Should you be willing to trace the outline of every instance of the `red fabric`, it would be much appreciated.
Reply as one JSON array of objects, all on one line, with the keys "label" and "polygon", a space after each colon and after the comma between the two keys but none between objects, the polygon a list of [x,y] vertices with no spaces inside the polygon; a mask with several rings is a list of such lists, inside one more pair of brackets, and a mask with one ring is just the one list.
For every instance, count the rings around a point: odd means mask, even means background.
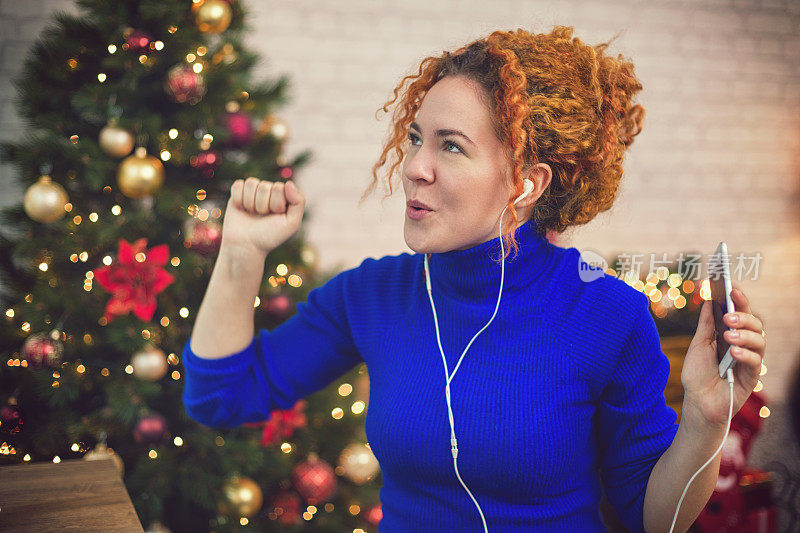
[{"label": "red fabric", "polygon": [[763,422],[760,411],[766,404],[765,397],[760,393],[753,391],[739,412],[732,417],[730,429],[721,453],[719,474],[714,492],[693,525],[693,531],[704,533],[745,532],[769,533],[777,531],[776,513],[771,500],[771,479],[768,473],[748,468],[746,464],[751,445]]}]

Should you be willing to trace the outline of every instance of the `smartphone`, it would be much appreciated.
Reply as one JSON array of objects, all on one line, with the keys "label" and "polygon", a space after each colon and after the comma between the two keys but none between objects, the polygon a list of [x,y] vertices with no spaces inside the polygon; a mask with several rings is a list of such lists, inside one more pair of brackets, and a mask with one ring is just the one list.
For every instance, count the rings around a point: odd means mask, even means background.
[{"label": "smartphone", "polygon": [[731,295],[732,285],[730,270],[730,261],[726,243],[720,242],[710,259],[708,266],[708,276],[711,293],[711,299],[715,325],[718,371],[720,377],[725,379],[728,368],[733,368],[735,361],[730,352],[731,346],[724,338],[724,331],[731,329],[725,323],[723,317],[726,313],[735,311]]}]

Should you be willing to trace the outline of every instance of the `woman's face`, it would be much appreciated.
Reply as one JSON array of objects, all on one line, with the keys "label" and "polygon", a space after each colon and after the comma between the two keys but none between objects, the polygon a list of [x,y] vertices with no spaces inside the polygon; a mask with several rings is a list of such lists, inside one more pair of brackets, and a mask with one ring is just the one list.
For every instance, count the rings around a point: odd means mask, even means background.
[{"label": "woman's face", "polygon": [[[477,91],[484,91],[477,83],[460,76],[448,76],[436,83],[426,94],[409,131],[408,150],[403,162],[402,180],[406,201],[418,200],[433,209],[417,221],[405,212],[404,237],[408,246],[417,253],[438,253],[469,248],[499,237],[500,216],[508,199],[514,191],[511,182],[512,169],[504,147],[494,134],[490,112]],[[548,164],[538,164],[534,173],[527,169],[523,175],[535,181],[534,191],[515,205],[521,224],[528,219],[532,206],[549,183],[551,174]],[[506,209],[504,220],[513,215]]]}]

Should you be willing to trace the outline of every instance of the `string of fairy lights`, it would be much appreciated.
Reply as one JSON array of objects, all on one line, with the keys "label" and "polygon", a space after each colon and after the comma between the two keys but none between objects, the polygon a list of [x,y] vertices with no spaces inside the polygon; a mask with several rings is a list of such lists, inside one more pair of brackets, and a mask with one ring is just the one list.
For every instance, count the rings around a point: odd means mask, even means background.
[{"label": "string of fairy lights", "polygon": [[[621,279],[649,297],[652,310],[656,316],[663,317],[672,309],[683,309],[687,304],[687,296],[699,289],[700,298],[710,299],[709,281],[704,279],[699,286],[662,266],[647,275],[643,282],[635,271],[628,271]],[[341,383],[336,390],[342,400],[351,402],[348,406],[337,405],[330,410],[332,420],[343,420],[348,409],[353,416],[362,416],[366,408],[365,400],[349,400],[355,388],[349,383]],[[267,277],[267,284],[273,288],[288,286],[299,289],[303,283],[302,275],[290,273],[288,265],[282,263],[275,266],[275,271]],[[52,371],[52,389],[59,389],[62,373],[71,372],[84,378],[91,370],[80,359],[61,362],[59,368]],[[184,59],[194,73],[201,74],[207,66],[206,57],[209,51],[206,46],[199,46],[192,52],[187,53]],[[194,203],[187,207],[187,214],[202,221],[218,219],[223,215],[219,207],[208,208]],[[71,223],[78,228],[86,219],[90,223],[102,223],[103,219],[97,211],[86,214],[73,213],[73,203],[66,203],[63,209],[72,216]],[[130,364],[113,362],[96,368],[97,375],[108,379],[113,371],[133,375],[134,367]],[[157,322],[161,328],[168,328],[175,319],[188,320],[191,313],[186,306],[176,309],[175,316],[163,315]],[[225,44],[212,60],[214,64],[231,61],[235,53],[231,44]],[[172,367],[169,376],[174,382],[181,379],[181,372],[176,368],[181,360],[175,352],[167,354],[167,362]],[[38,261],[37,268],[43,274],[50,272],[50,265],[55,258],[53,251],[44,251]],[[93,258],[88,250],[69,252],[68,260],[73,263],[87,263]],[[29,368],[28,362],[17,352],[5,361],[7,367]],[[63,328],[52,330],[51,334],[66,344],[76,341],[74,335]],[[163,141],[177,141],[182,134],[177,128],[170,128],[158,137]],[[91,269],[86,271],[83,282],[83,290],[89,294],[94,288],[94,274]],[[203,132],[199,141],[200,150],[209,150],[215,140],[211,134]],[[93,450],[85,442],[72,442],[69,447],[70,451],[82,454]],[[7,321],[15,321],[22,310],[11,306],[3,313]],[[170,161],[174,154],[163,144],[158,150],[158,157],[165,162]],[[307,505],[302,515],[304,520],[310,521],[319,510],[316,505]],[[0,455],[16,455],[17,451],[9,442],[1,442]],[[161,333],[145,328],[140,331],[141,338],[148,340],[161,337]],[[91,333],[84,331],[77,342],[91,347],[95,343]],[[155,60],[153,56],[143,53],[136,58],[142,66],[151,66]],[[283,441],[278,447],[284,455],[293,453],[296,449],[291,442]],[[147,449],[147,457],[154,461],[159,459],[159,449],[167,443]],[[162,51],[165,45],[163,41],[155,40],[148,43],[149,50]],[[108,209],[114,218],[124,215],[122,206],[116,204]],[[104,84],[111,81],[108,72],[97,72],[98,83]],[[349,504],[348,512],[355,516],[363,512],[359,504]],[[31,322],[25,321],[17,325],[21,331],[30,334],[32,330]],[[108,44],[107,51],[112,55],[128,45]],[[198,188],[194,196],[200,203],[207,198],[207,191]],[[68,69],[74,70],[80,67],[78,59],[73,57],[67,60]],[[172,256],[168,263],[175,269],[182,267],[180,257]],[[178,449],[184,445],[182,436],[174,436],[170,443]],[[115,259],[106,253],[99,261],[108,267]],[[218,434],[213,441],[218,447],[225,447],[225,438]],[[28,293],[20,305],[34,305],[33,295]],[[225,109],[230,113],[238,110],[237,102],[229,102]],[[764,405],[758,414],[765,419],[770,415],[769,409]],[[140,252],[133,258],[138,262],[146,262],[146,253]],[[68,137],[73,146],[79,144],[80,138],[75,134]],[[291,178],[291,168],[281,169],[282,177]],[[323,505],[326,512],[334,511],[334,503],[328,502]],[[49,286],[56,287],[59,281],[52,275],[48,280]],[[34,460],[30,453],[25,453],[21,461],[28,462]],[[245,515],[238,518],[240,525],[247,525],[249,520]],[[101,316],[98,320],[99,326],[108,326],[108,320]],[[763,385],[760,379],[753,391],[762,391]],[[253,306],[257,308],[263,303],[257,295]],[[54,463],[61,463],[61,457],[56,455],[50,460]],[[244,101],[250,96],[243,90],[239,96]],[[107,185],[102,191],[108,195],[114,190]],[[173,35],[179,28],[173,25],[167,29]],[[617,272],[609,267],[606,272],[616,277]],[[367,369],[362,364],[358,374],[363,375]],[[666,281],[666,289],[658,288],[661,281]],[[340,476],[344,468],[340,465],[335,468]],[[767,368],[762,364],[761,375],[766,374]],[[355,528],[352,533],[363,533],[363,529]],[[278,123],[274,126],[280,130],[282,124]],[[79,346],[75,346],[74,352],[80,352]],[[51,323],[48,316],[44,322]]]},{"label": "string of fairy lights", "polygon": [[[289,273],[289,266],[283,262],[275,266],[275,273],[267,277],[267,282],[273,289],[287,285],[297,289],[303,285],[301,274]],[[52,372],[53,381],[51,386],[55,389],[59,388],[61,373],[72,370],[79,375],[83,375],[88,371],[82,361],[78,360],[73,362],[63,361],[60,368]],[[188,213],[192,216],[204,221],[210,218],[221,218],[222,212],[217,206],[209,210],[196,204],[188,206]],[[37,266],[40,272],[47,273],[54,258],[53,252],[48,251],[43,254]],[[7,367],[28,367],[28,361],[20,357],[19,352],[15,352],[6,362]],[[74,263],[90,261],[90,252],[83,251],[69,253],[68,260]],[[68,343],[73,340],[73,335],[64,329],[56,330],[50,333],[56,336],[61,342]],[[83,284],[83,290],[90,293],[93,289],[94,274],[92,270],[87,270]],[[0,454],[12,455],[17,452],[6,441],[0,444]],[[6,309],[4,315],[7,320],[14,320],[19,313],[14,306]],[[87,346],[93,345],[94,341],[91,333],[85,331],[80,340]],[[179,307],[176,312],[179,318],[188,319],[191,313],[187,307]],[[173,352],[167,356],[168,363],[174,367],[180,363],[179,357]],[[163,315],[158,322],[163,329],[169,327],[172,319],[167,315]],[[115,204],[109,209],[112,216],[121,216],[123,212],[121,205]],[[111,376],[111,369],[109,364],[98,369],[98,375],[105,377]],[[32,330],[31,322],[25,321],[18,325],[21,331],[30,334]],[[94,223],[102,222],[99,214],[93,211],[85,218]],[[360,414],[364,408],[363,402],[356,402],[352,407],[353,414]],[[146,328],[140,332],[143,339],[150,340],[154,336],[150,329]],[[181,264],[181,257],[173,256],[169,262],[172,267],[179,268]],[[100,261],[104,265],[111,265],[115,258],[106,254]],[[174,368],[170,374],[172,380],[177,381],[181,379],[181,372]],[[341,419],[343,412],[342,408],[335,408],[331,415],[335,419]],[[133,257],[138,262],[146,262],[146,253],[140,252]],[[73,443],[71,450],[78,452],[85,451],[85,447],[79,443]],[[34,305],[33,294],[28,293],[24,298],[24,304]],[[313,251],[306,248],[303,252],[304,259],[313,260]],[[198,200],[206,199],[206,191],[200,188],[195,195]],[[133,364],[126,364],[122,370],[127,374],[134,374]],[[75,215],[71,222],[78,227],[83,220],[81,215]],[[107,319],[103,316],[98,319],[98,325],[107,326]],[[260,297],[256,296],[253,308],[258,308],[262,302]],[[47,283],[51,286],[57,286],[56,279],[53,275]],[[73,205],[69,202],[64,209],[69,213],[73,212]],[[150,458],[157,458],[157,452],[151,449],[149,453]],[[176,447],[182,445],[182,440],[179,436],[175,440]],[[27,453],[22,460],[29,461],[33,458]],[[51,323],[50,317],[45,317],[45,323]],[[59,462],[60,458],[56,455],[52,461]],[[344,387],[341,395],[346,396]]]},{"label": "string of fairy lights", "polygon": [[[289,274],[289,266],[283,262],[275,266],[275,273],[267,278],[268,284],[275,288],[288,285],[298,289],[302,284],[304,279],[298,274]],[[88,370],[80,360],[72,362],[63,362],[60,369],[52,372],[54,390],[60,387],[61,373],[71,370],[78,375],[84,375]],[[202,219],[222,216],[217,207],[210,212],[193,204],[189,209],[189,213]],[[28,361],[19,357],[19,353],[15,353],[6,362],[6,366],[28,368]],[[90,257],[88,250],[69,254],[69,260],[73,262],[87,262]],[[357,400],[350,405],[349,409],[353,415],[362,415],[366,407],[365,401]],[[0,446],[0,455],[15,455],[17,450],[7,442],[2,442]],[[330,412],[331,419],[340,420],[345,416],[345,408],[336,405]],[[353,385],[344,382],[338,389],[339,396],[345,398],[353,392]],[[83,288],[87,293],[93,290],[93,275],[90,269],[86,274]],[[70,449],[78,454],[90,450],[82,441],[71,444]],[[63,329],[57,333],[61,342],[71,342],[74,336]],[[279,447],[282,452],[288,454],[294,452],[293,444],[284,441]],[[167,356],[168,363],[174,367],[178,365],[181,359],[173,352]],[[48,260],[38,263],[39,270],[44,273],[49,271],[49,264],[53,258],[51,254]],[[13,306],[5,311],[6,320],[14,320],[18,314]],[[177,315],[182,319],[188,319],[190,315],[188,308],[182,307],[177,310]],[[92,334],[85,332],[80,339],[88,346],[93,344]],[[26,321],[18,325],[21,331],[29,334],[32,330],[31,324]],[[111,369],[107,366],[97,369],[100,376],[107,377],[111,376]],[[169,315],[163,315],[159,322],[162,327],[167,328],[171,322]],[[146,328],[139,332],[144,340],[152,339],[152,332]],[[158,451],[152,447],[146,455],[153,460],[158,459]],[[118,204],[111,207],[112,215],[118,216],[122,214],[122,209]],[[171,379],[177,381],[181,379],[181,374],[177,369],[173,369],[170,375]],[[176,268],[181,267],[180,257],[174,256],[169,263]],[[105,255],[100,261],[105,265],[109,265],[114,261],[110,255]],[[183,446],[183,439],[179,436],[175,436],[172,443],[177,447]],[[133,374],[133,366],[127,363],[122,370],[127,374]],[[140,252],[135,257],[136,261],[142,262],[146,261],[146,254]],[[25,304],[33,304],[33,294],[27,294],[24,299]],[[93,223],[101,220],[95,212],[88,217]],[[27,452],[21,460],[28,462],[34,458]],[[224,446],[224,439],[219,435],[216,440],[218,446]],[[261,299],[257,296],[254,302],[255,309],[261,305]],[[100,325],[108,324],[104,316],[97,319]],[[199,190],[197,196],[199,200],[205,197],[205,191]],[[62,460],[57,454],[51,461],[57,463]],[[81,223],[80,215],[73,220],[77,226]],[[67,208],[68,212],[72,211],[71,203]],[[361,368],[361,374],[367,369]],[[306,255],[311,250],[304,250]],[[313,257],[305,256],[310,261]]]},{"label": "string of fairy lights", "polygon": [[[140,376],[134,364],[94,359],[92,365],[81,360],[61,361],[49,369],[31,365],[17,350],[4,362],[8,368],[41,369],[43,375],[50,373],[54,395],[68,372],[82,380],[93,373],[103,379],[124,374]],[[208,151],[203,161],[189,161],[194,168],[218,164],[218,155],[210,149],[215,137],[201,129],[188,134],[175,127],[158,133],[156,153],[161,161],[181,164],[183,157],[179,146],[194,135],[201,151]],[[199,46],[184,56],[185,63],[177,65],[169,72],[189,72],[199,76],[209,65],[230,64],[239,56],[231,43],[225,43],[209,58],[209,47]],[[193,11],[197,9],[197,25],[204,33],[217,34],[224,30],[230,19],[226,3],[209,0],[193,0]],[[147,69],[159,59],[148,53],[165,49],[165,43],[128,30],[123,44],[108,44],[107,49],[109,55],[119,54],[120,50],[139,51],[137,61]],[[330,410],[331,420],[342,420],[349,410],[352,416],[363,416],[366,408],[365,400],[351,397],[355,389],[351,383],[341,383],[336,390],[341,401]],[[92,346],[96,342],[91,332],[73,333],[62,327],[64,321],[60,320],[47,336],[70,348],[69,353],[80,353],[83,346]],[[302,285],[304,268],[292,273],[288,264],[277,264],[266,280],[268,288],[276,289],[286,286],[299,289]],[[123,469],[122,459],[106,446],[106,433],[100,430],[101,439],[94,448],[81,441],[68,444],[69,450],[89,460],[108,454]],[[57,252],[42,250],[33,263],[49,287],[56,288],[62,283],[50,266],[64,262]],[[35,328],[28,320],[21,320],[30,306],[39,304],[29,292],[20,303],[5,310],[4,318],[29,336]],[[189,216],[202,223],[222,217],[222,210],[211,202],[212,208],[202,205],[208,193],[200,188],[195,194],[198,203],[193,203],[186,209]],[[85,223],[99,224],[108,221],[101,212],[79,213],[64,193],[64,210],[75,229]],[[369,444],[353,443],[356,448],[347,448],[343,451],[360,464],[359,468],[337,465],[334,471],[340,475],[355,476],[360,468],[363,477],[366,454],[362,446],[369,450]],[[87,250],[67,251],[67,259],[73,263],[98,263],[108,267],[116,260],[106,253],[94,254]],[[257,132],[272,135],[276,141],[284,142],[288,136],[288,126],[278,117],[269,114]],[[104,145],[101,131],[100,146],[110,155],[120,158],[131,151],[127,144],[133,142],[129,131],[121,141],[119,131],[115,131],[117,146]],[[170,440],[144,446],[147,458],[155,462],[166,446],[183,447],[183,436],[177,435]],[[192,313],[184,305],[152,322],[164,329],[174,325],[176,320],[188,320]],[[240,107],[251,106],[248,91],[240,91],[237,96],[244,104],[230,100],[225,106],[226,113],[237,113]],[[179,381],[182,377],[178,368],[181,359],[173,351],[165,357],[170,368],[169,379]],[[202,79],[197,78],[197,92],[171,96],[178,101],[194,102],[204,94]],[[139,333],[143,339],[158,342],[164,332],[146,326]],[[278,160],[280,178],[290,179],[295,172],[280,154]],[[89,268],[83,278],[83,290],[89,294],[94,290],[95,272]],[[116,127],[120,109],[113,109],[113,96],[109,103],[109,132]],[[313,249],[307,246],[299,252],[306,264],[315,263],[316,255]],[[72,72],[83,67],[77,55],[66,60],[66,68]],[[311,521],[319,510],[316,505],[307,505],[301,517]],[[98,84],[108,84],[115,81],[108,71],[96,73]],[[8,442],[1,442],[0,455],[17,455],[17,450]],[[284,440],[278,447],[284,455],[295,453],[295,445]],[[125,209],[116,203],[107,210],[111,217],[122,217]],[[361,505],[351,502],[346,509],[353,517],[362,513]],[[174,269],[182,268],[181,256],[173,255],[167,263]],[[249,514],[243,513],[231,518],[243,525],[249,524]],[[80,145],[80,135],[67,134],[69,144]],[[146,252],[136,252],[133,260],[142,263],[147,260]],[[214,441],[218,447],[226,446],[223,435],[216,435]],[[366,378],[366,364],[358,369],[359,381]],[[140,207],[152,206],[152,198],[143,197]],[[22,462],[33,462],[32,454],[23,452]],[[328,501],[323,507],[326,512],[334,511],[334,504]],[[100,326],[108,326],[108,320],[103,315],[97,321]],[[209,17],[213,5],[224,12]],[[42,217],[37,218],[26,208],[30,217],[41,222],[50,222]],[[262,306],[262,299],[256,295],[254,309]],[[219,525],[228,521],[228,516],[217,516]],[[374,519],[375,507],[363,511]],[[50,460],[59,464],[63,458],[55,454]],[[109,185],[102,190],[106,195],[115,192]],[[280,509],[270,512],[270,518],[276,520]],[[173,24],[167,31],[173,35],[179,28]],[[77,178],[75,171],[68,171],[67,178]],[[51,325],[51,318],[46,314],[42,322]],[[352,533],[365,533],[361,528],[355,528]],[[194,273],[201,274],[200,267],[194,267]],[[17,401],[13,395],[9,402],[16,405]],[[248,490],[245,484],[239,486],[239,490]],[[57,185],[46,177],[45,183]]]},{"label": "string of fairy lights", "polygon": [[[279,263],[275,268],[275,273],[267,278],[269,287],[276,288],[286,285],[296,288],[302,287],[303,279],[299,273],[289,273],[289,266]],[[112,450],[101,443],[94,449],[90,449],[84,442],[75,442],[70,445],[70,451],[83,454],[87,460],[107,452],[119,461]],[[191,204],[187,211],[190,216],[202,222],[221,217],[221,209],[215,207],[208,209],[201,205]],[[52,388],[59,389],[62,372],[70,371],[70,364],[76,375],[85,375],[88,369],[81,361],[71,363],[64,362],[59,369],[52,372]],[[95,212],[84,214],[73,213],[74,206],[68,202],[64,205],[64,212],[72,214],[71,222],[76,227],[81,225],[85,219],[92,223],[102,222],[100,214]],[[38,261],[38,270],[47,274],[54,257],[50,251],[44,251]],[[283,122],[273,117],[268,130],[279,138],[285,138],[286,132]],[[90,261],[90,253],[85,250],[71,253],[68,259],[74,263]],[[27,368],[29,363],[16,353],[6,361],[7,366]],[[88,270],[85,275],[83,287],[86,292],[92,292],[95,272]],[[199,143],[200,150],[209,150],[214,139],[211,134],[204,133]],[[64,330],[54,330],[51,335],[65,343],[72,341],[73,336]],[[15,447],[3,441],[0,445],[0,455],[17,455]],[[358,400],[351,404],[350,409],[354,415],[361,415],[365,409],[365,402]],[[177,140],[181,133],[174,127],[158,138]],[[330,415],[333,420],[341,420],[346,410],[338,406],[333,408]],[[300,252],[307,263],[314,262],[315,253],[307,247]],[[305,520],[311,520],[318,509],[311,504],[302,515]],[[162,161],[169,161],[173,154],[166,148],[161,148],[159,154]],[[287,441],[280,444],[281,452],[288,454],[294,451],[293,445]],[[121,216],[124,210],[116,203],[109,209],[112,216]],[[344,398],[352,392],[352,386],[346,383],[340,389],[340,396]],[[288,179],[292,177],[292,168],[285,165],[281,169],[281,177]],[[147,457],[151,460],[157,460],[159,456],[158,448],[147,449]],[[169,353],[167,362],[174,367],[178,365],[179,359],[175,353]],[[111,376],[111,369],[108,365],[98,369],[99,376],[107,377]],[[187,307],[181,307],[176,312],[180,318],[187,319],[190,313]],[[172,320],[165,314],[157,323],[164,328],[168,327]],[[13,307],[6,310],[5,315],[8,320],[16,319],[17,313]],[[106,255],[99,261],[105,266],[111,265],[114,260],[110,255]],[[198,201],[206,200],[206,191],[200,188],[195,195]],[[86,332],[82,338],[85,345],[93,345],[92,335]],[[19,325],[21,331],[31,333],[31,325],[28,321]],[[183,446],[183,437],[175,436],[171,442],[176,447]],[[174,255],[169,263],[177,269],[181,264],[180,258]],[[235,101],[226,105],[226,111],[233,112],[239,109]],[[149,329],[142,329],[141,334],[144,339],[152,339],[152,334]],[[349,510],[354,516],[361,512],[360,506],[353,504]],[[72,135],[68,138],[71,144],[76,145],[81,141],[78,135]],[[138,262],[146,261],[146,253],[137,253],[134,258]],[[173,369],[170,377],[176,381],[181,378],[180,371]],[[129,364],[124,367],[125,374],[134,374],[134,366]],[[226,443],[221,435],[214,440],[219,447]],[[29,452],[22,457],[23,463],[34,460]],[[29,304],[33,303],[33,294],[27,294],[24,301]],[[239,523],[245,525],[250,521],[246,516],[240,516]],[[52,276],[48,284],[55,288],[59,282]],[[61,463],[61,456],[55,455],[50,460],[54,463]],[[194,72],[200,72],[203,66],[197,62],[193,68]],[[104,72],[97,76],[101,83],[108,79]],[[333,512],[333,503],[327,503],[324,510]],[[254,308],[262,304],[260,297],[255,297]],[[204,47],[198,47],[198,56],[207,53]],[[232,46],[226,45],[225,54],[232,54]],[[97,321],[101,325],[107,325],[106,319],[102,317]],[[186,61],[195,61],[195,55],[189,54]],[[248,93],[242,90],[240,97],[247,99]],[[113,192],[110,186],[103,189],[106,194]],[[117,47],[110,45],[109,52],[114,53]],[[77,63],[71,60],[70,67],[77,68]],[[219,515],[218,520],[223,523],[227,518]],[[50,323],[49,316],[44,322]],[[154,46],[159,48],[159,41]],[[340,465],[337,470],[344,469]]]},{"label": "string of fairy lights", "polygon": [[[637,270],[627,268],[620,277],[614,268],[610,267],[604,269],[606,273],[619,278],[632,287],[648,296],[653,313],[661,319],[669,313],[670,308],[681,309],[687,305],[687,295],[692,295],[697,289],[700,298],[704,300],[711,300],[711,294],[710,281],[704,278],[699,285],[690,279],[684,279],[679,273],[671,272],[664,266],[659,266],[655,271],[649,272],[643,282]],[[771,414],[768,406],[762,406],[758,415],[765,419]],[[763,389],[763,382],[759,379],[753,390],[757,393]],[[762,362],[760,376],[766,375],[767,371],[766,365]],[[659,285],[667,286],[659,289]]]},{"label": "string of fairy lights", "polygon": [[[644,281],[631,269],[620,278],[634,288],[647,295],[650,300],[652,309],[657,316],[664,316],[670,306],[681,310],[687,303],[686,296],[698,289],[698,285],[690,279],[683,280],[679,273],[670,273],[668,268],[662,266],[647,275]],[[276,265],[275,274],[268,276],[268,283],[273,287],[285,285],[299,288],[302,284],[302,277],[296,274],[289,274],[289,267],[283,263]],[[188,209],[191,213],[204,219],[221,215],[199,208],[194,204]],[[705,278],[699,285],[699,297],[707,301],[711,297],[709,281]],[[20,354],[16,353],[5,362],[8,367],[27,367],[27,361],[19,358]],[[61,369],[53,372],[52,388],[58,388],[61,372],[70,370],[70,362],[64,362]],[[361,415],[366,407],[365,402],[358,400],[351,404],[350,411],[355,415]],[[69,259],[73,262],[86,262],[90,258],[87,251],[70,254]],[[339,385],[338,392],[341,397],[347,397],[353,390],[352,385],[346,383]],[[80,361],[74,361],[71,368],[77,374],[81,375],[87,372],[86,366]],[[338,405],[332,409],[330,416],[337,420],[344,416],[346,410]],[[87,271],[83,289],[89,293],[92,289],[92,271]],[[0,445],[0,454],[15,454],[13,448],[5,442]],[[179,363],[179,357],[173,352],[168,355],[168,363],[175,368]],[[182,319],[188,319],[190,314],[188,308],[182,307],[177,310],[177,315]],[[17,316],[14,307],[5,310],[5,319],[12,320]],[[24,322],[18,326],[22,332],[31,333],[31,323]],[[167,328],[171,322],[169,316],[163,315],[159,322],[162,327]],[[69,342],[73,337],[63,329],[59,338],[64,342]],[[93,342],[91,334],[87,332],[82,337],[83,343],[90,346]],[[106,366],[98,370],[99,375],[109,377],[112,371]],[[292,445],[285,441],[280,447],[284,453],[291,453]],[[174,368],[169,376],[176,381],[180,380],[182,374]],[[759,415],[765,419],[770,413],[768,406],[762,406]],[[143,339],[151,339],[151,330],[145,328],[140,332]],[[169,263],[176,268],[180,266],[180,257],[174,256]],[[110,211],[117,216],[122,213],[121,207],[115,204]],[[114,260],[110,255],[102,257],[102,264],[109,265]],[[48,261],[39,263],[39,271],[48,272]],[[133,366],[127,363],[122,370],[127,374],[133,374]],[[33,295],[27,294],[24,300],[28,305],[33,303]],[[763,382],[758,380],[754,392],[763,390]],[[618,273],[609,266],[605,272],[616,277]],[[82,451],[80,443],[73,443],[72,451]],[[150,450],[148,455],[152,460],[157,457],[157,450]],[[144,253],[140,253],[134,258],[140,262],[145,260]],[[666,280],[666,290],[659,289],[658,283]],[[182,438],[176,437],[173,442],[177,446],[182,445]],[[766,365],[762,363],[760,375],[765,375],[767,371]],[[253,305],[257,308],[262,302],[257,296]],[[89,219],[96,222],[99,218],[93,212]],[[97,322],[105,326],[106,319],[102,316]],[[204,191],[198,191],[198,198],[204,197]],[[26,454],[23,460],[31,461],[30,455]],[[59,457],[55,456],[52,461],[59,462]]]}]

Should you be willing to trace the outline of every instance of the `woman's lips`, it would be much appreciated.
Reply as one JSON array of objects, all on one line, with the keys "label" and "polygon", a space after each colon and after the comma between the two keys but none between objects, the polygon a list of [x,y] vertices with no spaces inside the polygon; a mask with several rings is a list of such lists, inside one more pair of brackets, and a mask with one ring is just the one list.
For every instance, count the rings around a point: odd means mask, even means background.
[{"label": "woman's lips", "polygon": [[420,209],[408,206],[406,212],[409,217],[414,220],[420,220],[433,211],[430,210]]}]

